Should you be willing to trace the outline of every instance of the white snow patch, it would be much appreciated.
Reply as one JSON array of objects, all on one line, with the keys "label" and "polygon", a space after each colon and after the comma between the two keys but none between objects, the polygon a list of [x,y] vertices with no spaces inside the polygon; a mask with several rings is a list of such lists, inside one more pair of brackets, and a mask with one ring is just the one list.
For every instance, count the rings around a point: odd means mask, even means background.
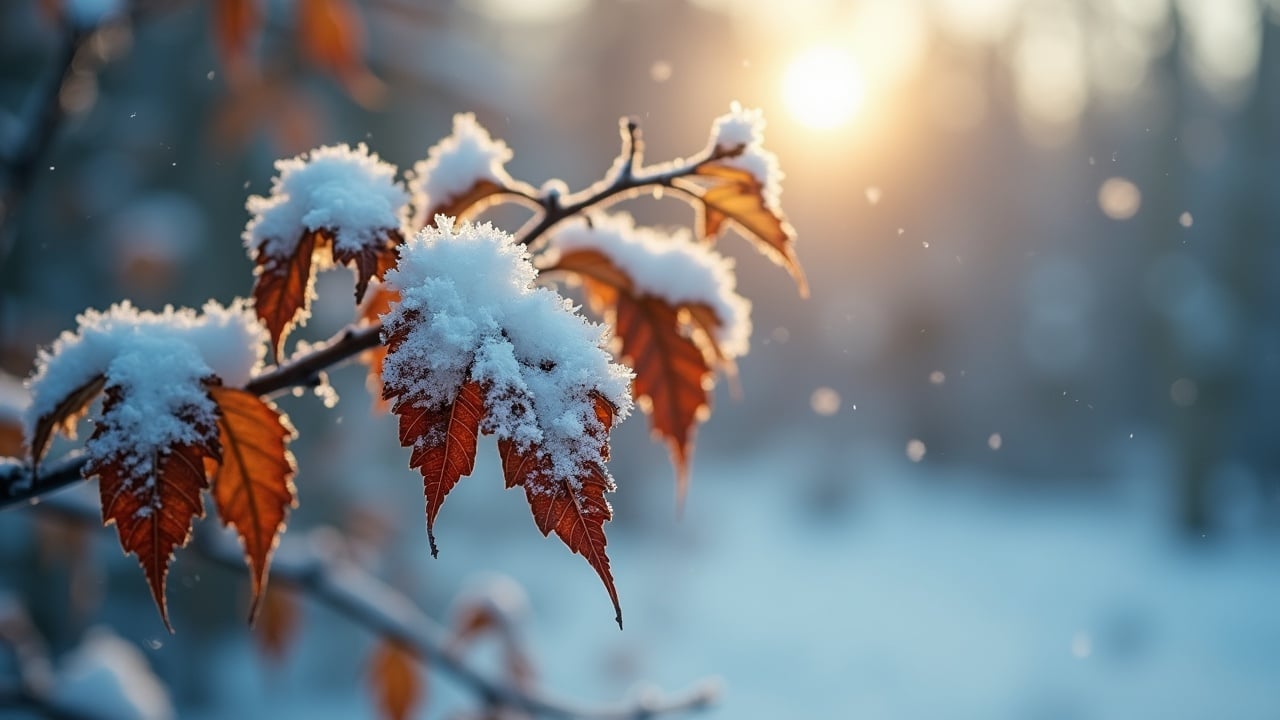
[{"label": "white snow patch", "polygon": [[168,720],[176,715],[167,691],[152,671],[143,653],[108,629],[98,627],[90,630],[79,647],[71,653],[58,674],[52,698],[59,709],[106,720]]},{"label": "white snow patch", "polygon": [[629,275],[638,294],[660,297],[673,305],[704,304],[712,309],[720,323],[714,338],[724,355],[733,358],[747,354],[751,332],[750,302],[735,292],[736,283],[732,260],[697,242],[684,229],[668,234],[651,228],[637,227],[629,214],[621,213],[610,215],[595,213],[589,219],[577,218],[565,224],[552,238],[552,247],[562,252],[574,250],[595,250],[605,255],[617,266]]},{"label": "white snow patch", "polygon": [[409,195],[395,179],[398,168],[381,160],[362,143],[354,149],[345,144],[321,147],[291,159],[278,160],[275,165],[279,175],[274,178],[269,197],[251,196],[245,204],[252,217],[241,237],[252,258],[259,252],[278,258],[291,256],[304,232],[324,229],[333,231],[335,248],[357,250],[369,244],[381,244],[388,232],[401,230],[407,219]]},{"label": "white snow patch", "polygon": [[766,124],[761,109],[745,109],[736,101],[731,104],[730,113],[719,117],[713,121],[710,144],[711,149],[729,150],[738,147],[743,147],[741,154],[715,161],[719,164],[747,171],[763,186],[762,193],[766,208],[777,211],[780,207],[781,181],[785,176],[780,169],[777,156],[763,147],[763,131]]},{"label": "white snow patch", "polygon": [[58,404],[98,375],[105,376],[107,388],[119,388],[123,400],[114,407],[108,419],[113,430],[89,442],[88,449],[98,457],[125,450],[144,461],[149,450],[178,442],[198,440],[192,421],[213,428],[215,406],[200,382],[215,374],[228,386],[241,387],[262,367],[267,333],[240,300],[225,308],[213,300],[205,304],[200,315],[191,309],[166,307],[162,313],[136,310],[127,300],[104,311],[88,310],[79,316],[76,332],[65,331],[49,348],[40,350],[34,375],[26,381],[32,400],[24,415],[24,433],[30,442],[38,420],[52,413]]},{"label": "white snow patch", "polygon": [[484,179],[501,186],[508,186],[512,182],[503,165],[513,157],[513,152],[504,141],[493,139],[487,130],[478,123],[473,113],[454,114],[452,134],[429,149],[427,159],[417,162],[409,176],[409,187],[413,194],[416,211],[414,222],[416,228],[425,225],[436,209],[469,190]]},{"label": "white snow patch", "polygon": [[556,477],[572,480],[581,477],[588,462],[598,461],[606,438],[600,430],[589,393],[596,390],[617,408],[619,420],[631,410],[630,370],[613,362],[604,347],[605,329],[579,316],[571,303],[550,289],[532,285],[537,273],[523,247],[489,224],[455,226],[452,217],[436,216],[436,227],[424,229],[402,248],[398,268],[388,273],[387,283],[402,297],[383,318],[384,328],[410,327],[404,343],[384,362],[384,386],[400,393],[423,397],[422,405],[436,409],[454,401],[461,384],[469,377],[486,387],[486,416],[481,428],[525,448],[536,444],[550,459]]}]

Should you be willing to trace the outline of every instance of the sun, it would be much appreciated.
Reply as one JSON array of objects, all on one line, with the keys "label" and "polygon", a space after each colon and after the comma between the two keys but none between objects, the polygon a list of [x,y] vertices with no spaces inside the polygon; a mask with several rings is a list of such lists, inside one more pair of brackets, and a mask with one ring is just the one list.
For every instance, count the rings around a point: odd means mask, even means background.
[{"label": "sun", "polygon": [[865,90],[863,76],[857,62],[849,52],[834,46],[822,45],[809,48],[795,57],[788,66],[783,79],[783,98],[788,111],[803,125],[816,129],[831,129],[848,123],[860,108]]}]

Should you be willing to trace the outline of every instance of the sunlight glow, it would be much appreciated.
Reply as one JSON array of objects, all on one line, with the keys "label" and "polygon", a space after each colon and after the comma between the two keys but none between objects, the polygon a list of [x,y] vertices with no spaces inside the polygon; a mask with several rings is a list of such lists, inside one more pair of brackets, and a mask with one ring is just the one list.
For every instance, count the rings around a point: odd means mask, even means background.
[{"label": "sunlight glow", "polygon": [[851,54],[837,47],[824,45],[810,48],[791,61],[783,79],[783,96],[787,109],[800,123],[815,129],[830,129],[847,123],[861,107],[865,89],[863,73]]}]

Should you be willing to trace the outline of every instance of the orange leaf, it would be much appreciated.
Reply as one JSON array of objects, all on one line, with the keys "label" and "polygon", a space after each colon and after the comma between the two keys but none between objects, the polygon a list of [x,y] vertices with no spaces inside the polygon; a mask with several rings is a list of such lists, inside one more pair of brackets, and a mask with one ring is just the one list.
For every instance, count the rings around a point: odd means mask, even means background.
[{"label": "orange leaf", "polygon": [[[537,526],[545,536],[553,532],[574,552],[582,555],[601,577],[615,608],[617,624],[622,627],[621,608],[605,548],[607,542],[602,524],[612,518],[612,509],[603,495],[612,488],[602,464],[608,459],[608,444],[603,445],[599,462],[592,462],[582,469],[582,476],[572,479],[555,476],[548,458],[532,446],[522,449],[511,441],[500,439],[498,445],[507,487],[523,486]],[[606,438],[612,426],[614,409],[604,397],[592,392],[596,414]]]},{"label": "orange leaf", "polygon": [[372,107],[380,102],[385,91],[383,83],[370,72],[362,60],[364,26],[356,7],[347,0],[308,0],[297,4],[297,18],[296,31],[303,54],[310,63],[331,74],[340,81],[348,95],[365,107]]},{"label": "orange leaf", "polygon": [[[165,581],[174,549],[189,542],[194,519],[204,515],[201,492],[209,486],[204,467],[205,459],[218,457],[217,439],[212,428],[195,427],[196,433],[202,440],[159,449],[142,462],[131,462],[127,455],[118,453],[105,457],[91,457],[83,470],[86,477],[98,476],[104,525],[116,524],[122,549],[138,558],[166,627],[172,632],[165,599]],[[109,417],[110,409],[123,399],[117,387],[107,390],[103,418]],[[109,430],[108,422],[98,424],[94,438]]]},{"label": "orange leaf", "polygon": [[680,186],[692,192],[702,201],[701,216],[702,236],[713,239],[721,232],[726,220],[735,224],[751,239],[764,254],[787,269],[797,283],[802,296],[808,296],[807,282],[795,251],[795,231],[779,209],[769,206],[764,199],[764,187],[752,173],[743,169],[713,163],[702,165],[697,172],[699,177],[713,181],[710,186],[700,190],[692,190],[688,184]]},{"label": "orange leaf", "polygon": [[254,618],[265,590],[270,559],[279,537],[284,532],[288,508],[296,507],[296,491],[292,481],[296,468],[293,457],[286,447],[286,442],[294,437],[295,433],[287,418],[270,403],[249,392],[215,385],[208,389],[219,410],[218,422],[223,459],[214,476],[212,494],[223,526],[234,526],[241,538],[249,570],[252,597],[250,619]]},{"label": "orange leaf", "polygon": [[257,314],[271,333],[273,357],[278,361],[283,339],[309,305],[313,284],[312,260],[318,240],[329,240],[322,231],[308,231],[303,233],[292,255],[284,258],[269,255],[259,248],[256,258],[255,281],[253,292]]},{"label": "orange leaf", "polygon": [[332,252],[335,263],[353,265],[356,273],[356,283],[355,296],[357,305],[362,303],[370,280],[374,278],[381,280],[387,270],[395,266],[397,259],[396,248],[405,241],[399,230],[390,230],[385,235],[380,246],[374,247],[365,244],[354,250],[335,245]]},{"label": "orange leaf", "polygon": [[74,439],[76,422],[86,411],[89,405],[104,387],[106,380],[105,375],[96,375],[57,404],[51,413],[38,419],[35,427],[30,450],[30,456],[33,469],[38,469],[38,464],[43,457],[55,432],[60,431]]},{"label": "orange leaf", "polygon": [[254,637],[263,654],[274,662],[281,662],[296,633],[299,605],[295,594],[275,586],[266,590],[261,601],[259,614],[254,626]]},{"label": "orange leaf", "polygon": [[720,322],[711,307],[698,303],[676,306],[661,298],[635,293],[631,278],[608,257],[597,250],[575,250],[562,255],[549,271],[571,271],[583,279],[588,305],[614,327],[617,355],[634,370],[633,394],[649,416],[654,431],[668,442],[676,472],[678,501],[682,503],[687,491],[690,459],[692,455],[694,427],[710,410],[709,390],[713,382],[712,363],[733,371],[732,361],[720,352],[713,335]]},{"label": "orange leaf", "polygon": [[[479,425],[484,414],[484,393],[480,383],[469,381],[461,385],[452,403],[440,408],[430,408],[422,404],[423,398],[416,394],[401,394],[394,391],[384,391],[384,399],[396,398],[391,410],[399,416],[399,438],[402,446],[412,448],[409,467],[419,469],[423,477],[426,502],[427,532],[433,557],[439,555],[433,532],[434,521],[447,495],[462,477],[471,474],[476,460]],[[399,342],[389,348],[393,353]]]},{"label": "orange leaf", "polygon": [[377,705],[383,717],[389,720],[406,720],[425,696],[425,682],[417,666],[417,659],[411,652],[395,641],[382,639],[369,660],[368,680]]},{"label": "orange leaf", "polygon": [[635,370],[634,394],[650,415],[652,426],[669,444],[677,474],[677,496],[681,502],[687,492],[689,464],[693,448],[694,427],[710,410],[709,386],[712,382],[712,372],[705,356],[693,340],[681,332],[681,323],[678,309],[661,299],[647,296],[638,298],[618,293],[613,325],[619,342],[619,354]]},{"label": "orange leaf", "polygon": [[218,53],[232,81],[238,82],[252,69],[251,44],[261,31],[263,16],[258,0],[222,0],[212,4],[214,34]]},{"label": "orange leaf", "polygon": [[442,202],[438,202],[428,208],[422,221],[424,227],[433,227],[436,215],[440,214],[461,219],[466,215],[478,212],[488,205],[485,201],[505,192],[504,188],[488,179],[479,179],[467,190],[447,198]]}]

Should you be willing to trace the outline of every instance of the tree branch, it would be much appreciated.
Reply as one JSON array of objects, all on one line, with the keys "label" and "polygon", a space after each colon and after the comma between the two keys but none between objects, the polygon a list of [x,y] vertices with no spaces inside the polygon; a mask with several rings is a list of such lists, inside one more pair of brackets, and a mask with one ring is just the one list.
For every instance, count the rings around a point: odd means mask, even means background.
[{"label": "tree branch", "polygon": [[[325,343],[314,346],[311,350],[259,375],[246,384],[245,389],[261,396],[270,395],[291,387],[314,385],[318,380],[319,373],[380,344],[381,325],[367,326],[349,326]],[[42,466],[38,477],[33,477],[30,466],[23,463],[0,463],[0,509],[26,502],[34,502],[40,497],[83,480],[82,469],[87,460],[82,453],[75,452],[67,456],[51,466]]]},{"label": "tree branch", "polygon": [[62,87],[72,73],[75,58],[91,33],[68,22],[59,53],[55,71],[49,81],[37,90],[31,106],[35,108],[24,137],[16,144],[11,155],[5,157],[6,185],[0,201],[0,263],[6,258],[12,246],[8,226],[14,210],[19,206],[33,185],[36,169],[48,151],[65,115],[60,98]]},{"label": "tree branch", "polygon": [[[315,548],[321,544],[291,534],[273,560],[270,577],[326,605],[358,625],[407,648],[427,666],[448,675],[474,693],[488,706],[509,709],[552,720],[638,720],[699,711],[712,706],[718,695],[717,683],[707,679],[688,691],[668,698],[646,695],[629,703],[592,707],[579,705],[490,678],[470,665],[462,655],[450,647],[450,631],[423,613],[411,600],[353,562],[316,549],[300,550],[300,545]],[[212,526],[202,524],[189,548],[197,555],[214,564],[244,575],[247,571],[240,546],[233,536],[212,530]],[[99,517],[96,505],[66,495],[49,498],[40,505],[41,510],[77,522],[98,524]]]},{"label": "tree branch", "polygon": [[695,174],[704,165],[724,158],[738,156],[745,150],[743,146],[725,149],[719,146],[703,150],[691,158],[637,170],[642,160],[643,146],[637,121],[631,118],[623,118],[620,122],[622,148],[613,166],[603,179],[590,187],[563,197],[553,194],[527,198],[541,207],[541,212],[515,234],[516,242],[529,247],[557,224],[592,207],[604,205],[638,195],[647,190],[657,187],[673,188],[673,181]]}]

